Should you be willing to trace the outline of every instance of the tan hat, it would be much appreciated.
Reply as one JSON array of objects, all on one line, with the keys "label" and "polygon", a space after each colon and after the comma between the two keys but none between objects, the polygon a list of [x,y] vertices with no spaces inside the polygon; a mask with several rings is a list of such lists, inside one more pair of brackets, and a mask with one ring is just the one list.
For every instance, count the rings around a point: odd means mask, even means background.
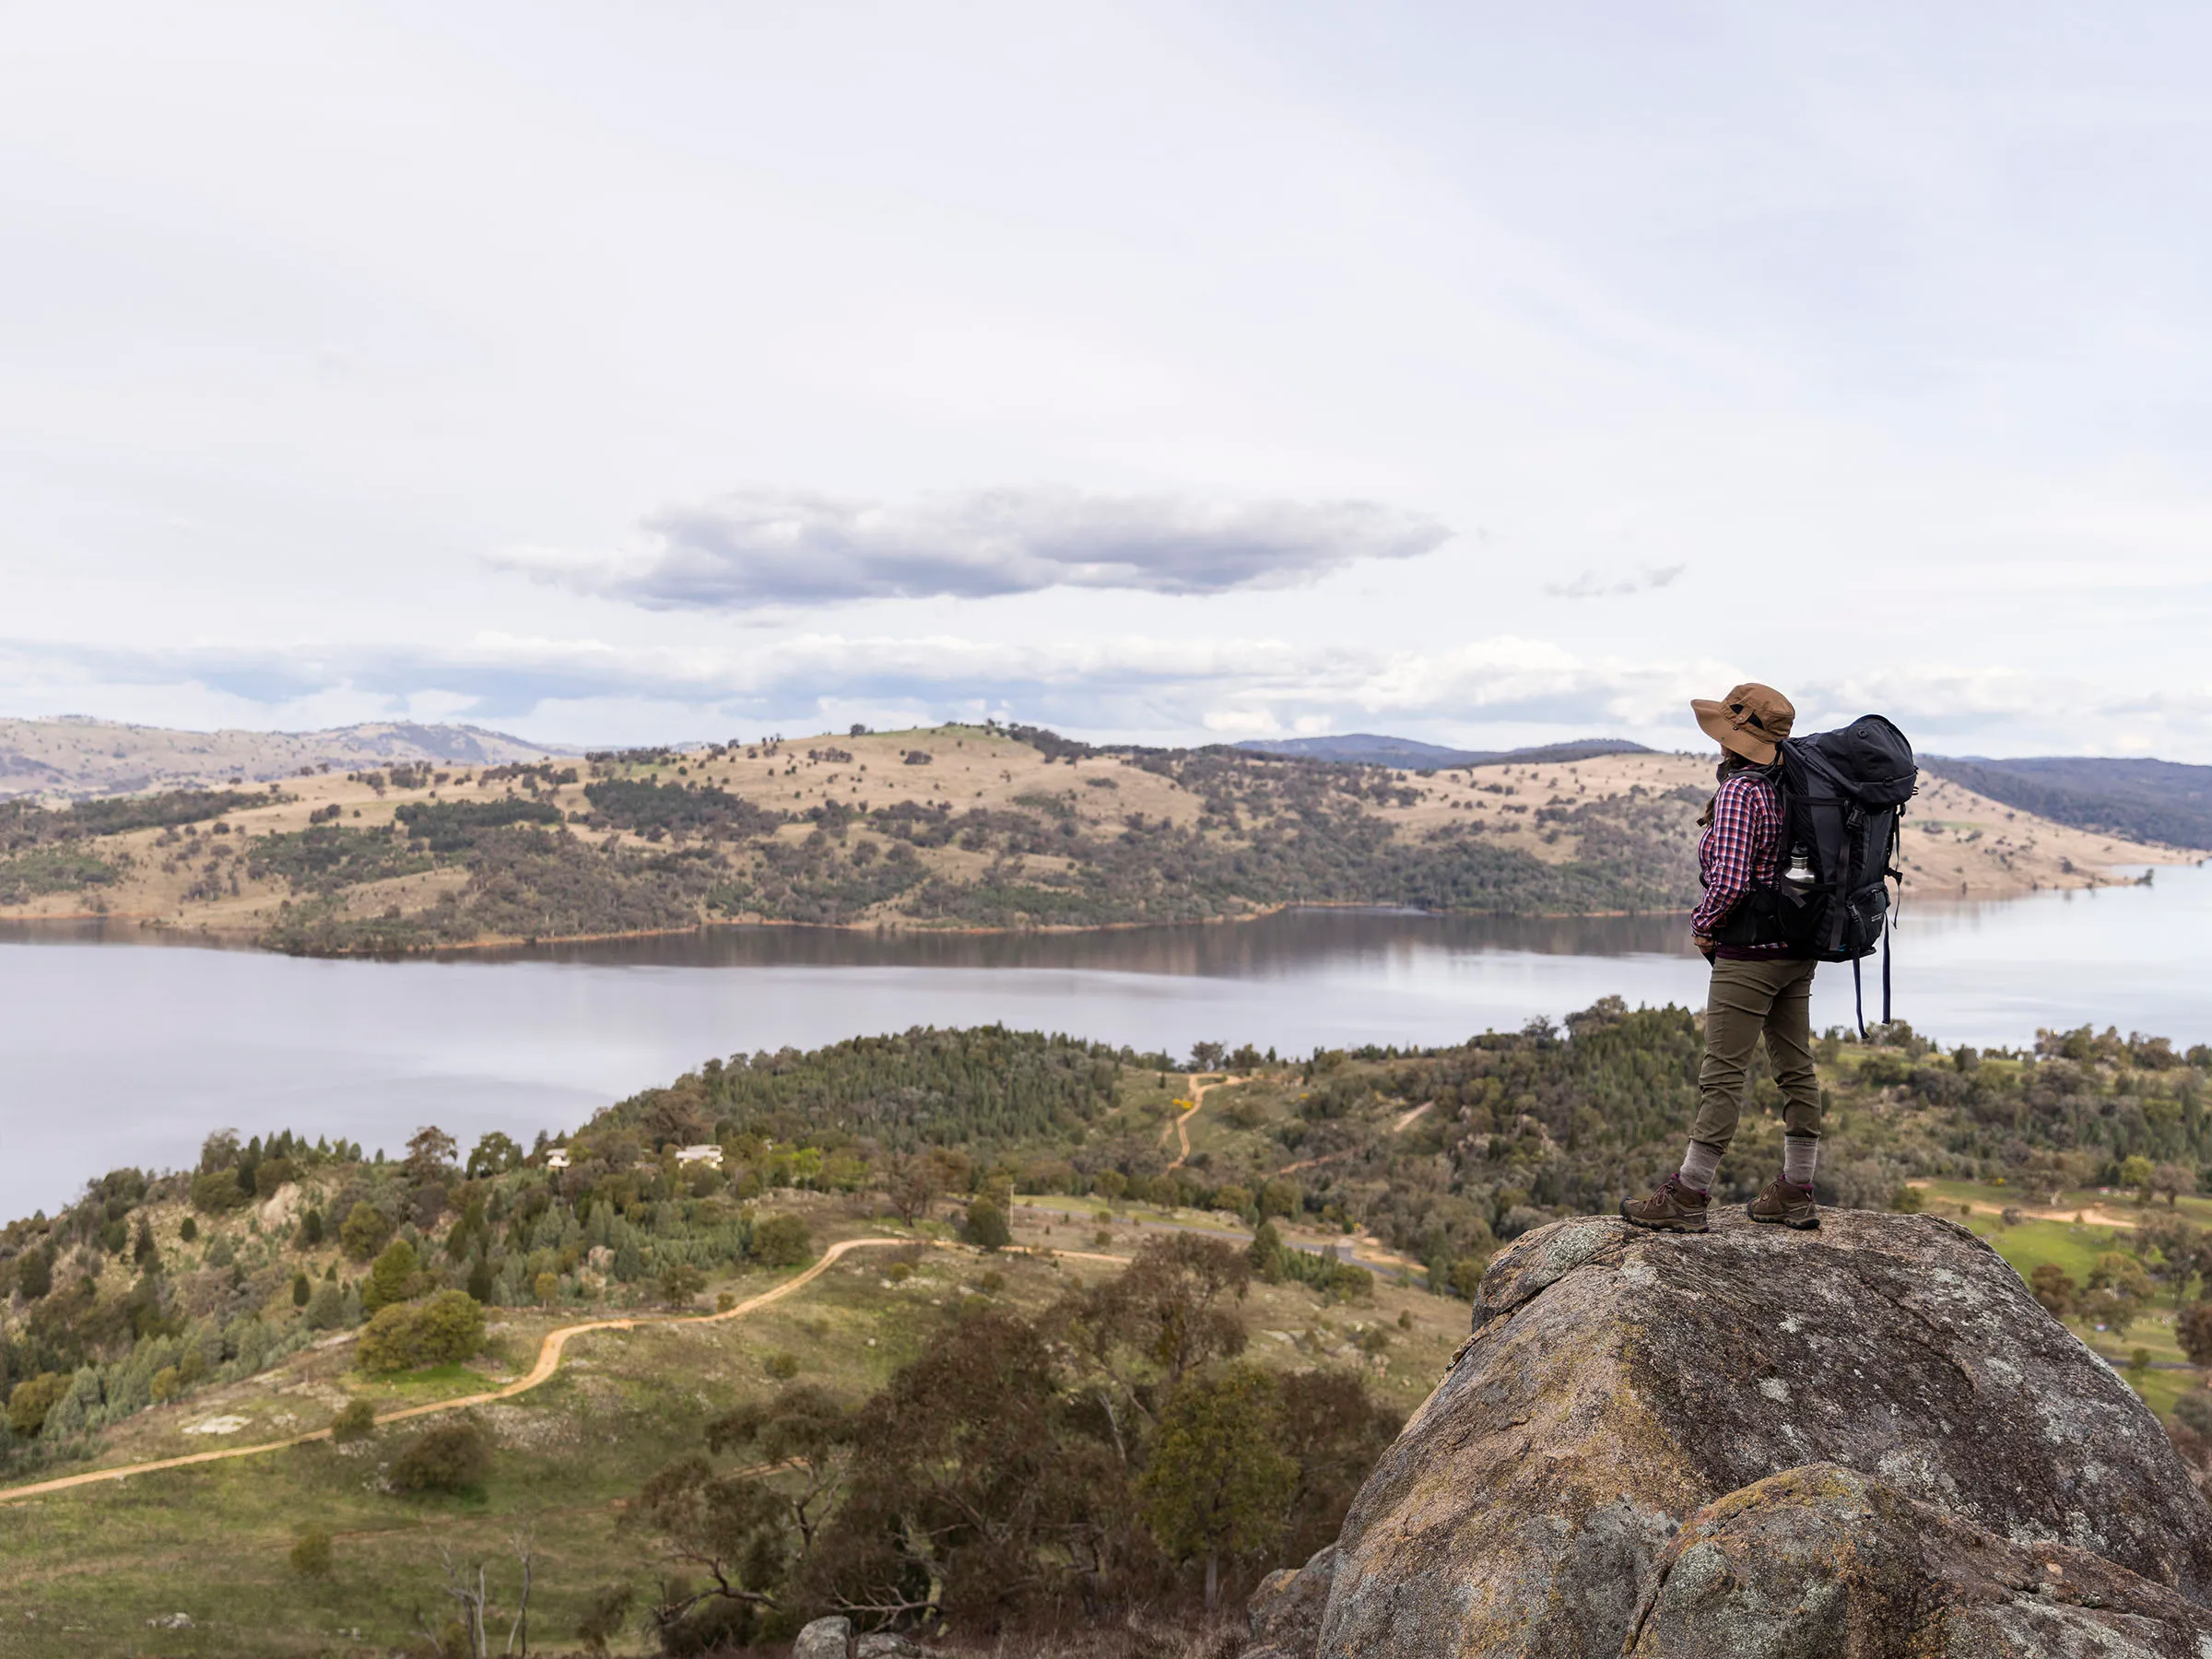
[{"label": "tan hat", "polygon": [[1755,682],[1736,686],[1722,702],[1693,699],[1690,705],[1700,726],[1724,747],[1761,766],[1770,765],[1776,759],[1778,741],[1790,735],[1795,710],[1786,698],[1771,688]]}]

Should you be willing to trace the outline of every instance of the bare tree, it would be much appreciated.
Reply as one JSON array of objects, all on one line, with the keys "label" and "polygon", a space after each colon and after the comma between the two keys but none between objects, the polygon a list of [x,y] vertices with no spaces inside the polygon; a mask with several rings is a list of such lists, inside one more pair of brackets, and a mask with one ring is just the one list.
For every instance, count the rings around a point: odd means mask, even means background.
[{"label": "bare tree", "polygon": [[[490,1659],[487,1624],[491,1609],[491,1594],[485,1563],[458,1561],[442,1545],[439,1552],[445,1580],[444,1594],[458,1604],[465,1647],[464,1655],[448,1655],[441,1634],[433,1630],[427,1617],[418,1610],[418,1622],[440,1659]],[[520,1567],[519,1594],[503,1654],[522,1659],[528,1653],[527,1616],[535,1567],[534,1543],[528,1533],[519,1533],[509,1543]]]}]

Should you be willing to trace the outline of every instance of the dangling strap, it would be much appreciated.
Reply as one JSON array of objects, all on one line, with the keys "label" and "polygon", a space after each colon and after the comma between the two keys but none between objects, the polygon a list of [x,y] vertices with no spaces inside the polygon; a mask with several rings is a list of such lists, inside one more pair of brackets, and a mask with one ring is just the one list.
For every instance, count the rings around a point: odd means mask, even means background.
[{"label": "dangling strap", "polygon": [[1862,1042],[1867,1041],[1867,1030],[1864,1016],[1864,1001],[1861,973],[1861,963],[1863,959],[1853,958],[1854,985],[1854,999],[1857,1025]]}]

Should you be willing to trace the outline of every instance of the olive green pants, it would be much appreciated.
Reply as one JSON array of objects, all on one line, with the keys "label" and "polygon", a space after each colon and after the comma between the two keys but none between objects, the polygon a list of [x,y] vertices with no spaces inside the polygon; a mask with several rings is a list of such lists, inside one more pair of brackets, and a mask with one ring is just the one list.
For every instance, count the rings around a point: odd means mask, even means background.
[{"label": "olive green pants", "polygon": [[1741,960],[1723,958],[1713,960],[1705,1027],[1705,1050],[1700,1074],[1700,1104],[1689,1138],[1722,1154],[1735,1133],[1754,1049],[1762,1036],[1775,1081],[1785,1098],[1784,1123],[1786,1135],[1818,1138],[1821,1125],[1820,1094],[1810,1043],[1809,997],[1816,964],[1808,959]]}]

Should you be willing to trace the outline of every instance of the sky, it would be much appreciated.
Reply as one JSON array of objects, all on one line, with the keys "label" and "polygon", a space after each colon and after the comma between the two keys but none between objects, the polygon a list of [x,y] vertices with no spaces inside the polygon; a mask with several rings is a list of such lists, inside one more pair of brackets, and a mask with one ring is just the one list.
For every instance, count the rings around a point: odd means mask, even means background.
[{"label": "sky", "polygon": [[1485,747],[1602,735],[1691,747],[1686,700],[1757,678],[1790,694],[1807,730],[1879,711],[1931,752],[2147,754],[2212,763],[2212,11],[2183,6],[1086,4],[146,6],[92,4],[15,10],[0,98],[0,713],[300,730],[392,717],[462,720],[557,744],[654,743],[997,717],[1147,744],[1368,730]]}]

